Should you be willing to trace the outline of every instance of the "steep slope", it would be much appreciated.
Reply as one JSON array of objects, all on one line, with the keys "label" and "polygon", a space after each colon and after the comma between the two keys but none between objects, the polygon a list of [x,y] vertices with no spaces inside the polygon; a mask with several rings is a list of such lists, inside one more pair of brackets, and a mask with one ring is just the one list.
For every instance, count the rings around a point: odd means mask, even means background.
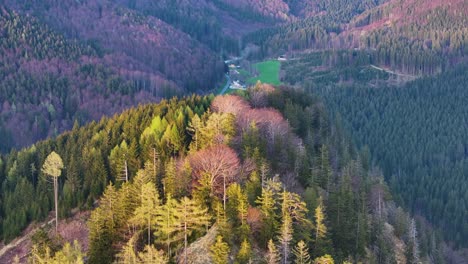
[{"label": "steep slope", "polygon": [[452,1],[394,0],[386,2],[369,3],[361,6],[355,1],[347,2],[337,6],[331,3],[327,4],[328,11],[308,18],[252,33],[244,38],[244,43],[254,43],[262,47],[259,57],[268,56],[272,54],[291,53],[307,50],[313,50],[317,51],[330,50],[349,50],[365,52],[371,63],[407,74],[416,75],[436,74],[450,68],[451,64],[466,61],[467,53],[466,47],[467,23],[466,18],[468,14],[465,1],[456,0]]},{"label": "steep slope", "polygon": [[[109,169],[120,171],[121,164],[109,167],[108,158],[114,146],[130,147],[134,155],[149,156],[148,150],[141,148],[135,153],[135,148],[140,139],[140,135],[145,128],[150,125],[155,113],[163,113],[179,104],[174,100],[170,102],[164,101],[158,105],[150,105],[127,111],[112,119],[103,118],[99,123],[93,122],[86,126],[86,129],[80,129],[76,126],[72,131],[59,136],[56,140],[42,141],[19,153],[15,151],[3,159],[0,166],[11,172],[6,174],[2,173],[0,177],[2,184],[1,198],[2,214],[2,237],[6,240],[12,239],[31,221],[44,219],[50,210],[49,189],[47,181],[40,169],[45,158],[42,153],[52,146],[57,144],[64,148],[69,148],[70,157],[62,154],[68,169],[64,174],[62,185],[66,194],[63,198],[65,202],[61,211],[65,214],[78,205],[91,207],[93,203],[100,195],[111,178]],[[209,98],[194,97],[186,101],[196,113],[202,113],[209,105]],[[129,171],[133,174],[140,167],[139,162],[130,162]],[[121,176],[120,172],[113,176],[112,182]],[[18,154],[23,157],[15,161]],[[164,139],[170,136],[168,132]],[[121,144],[126,139],[128,143]],[[74,159],[70,163],[66,160]],[[126,154],[129,159],[130,154]],[[136,161],[136,156],[132,159]]]},{"label": "steep slope", "polygon": [[247,0],[242,0],[238,1],[234,0],[216,0],[212,2],[221,2],[224,4],[229,6],[234,9],[237,9],[243,13],[249,13],[253,15],[257,14],[266,18],[282,21],[286,21],[290,19],[289,14],[289,6],[282,0],[263,1]]},{"label": "steep slope", "polygon": [[339,18],[339,21],[348,21],[357,14],[359,14],[368,9],[376,6],[386,1],[384,0],[377,0],[379,1],[369,0],[362,1],[354,0],[341,0],[337,1],[321,0],[314,1],[302,0],[279,0],[267,1],[263,0],[259,1],[251,0],[240,0],[236,1],[232,0],[213,0],[212,2],[216,5],[222,4],[229,7],[233,10],[237,10],[244,14],[244,16],[249,17],[249,13],[254,16],[256,15],[258,19],[262,17],[271,21],[281,22],[294,21],[306,18],[310,18],[316,16],[326,15],[335,18],[333,19]]},{"label": "steep slope", "polygon": [[363,0],[359,1],[353,0],[340,0],[336,1],[324,0],[309,1],[297,0],[290,0],[292,9],[295,10],[299,17],[303,18],[307,18],[319,15],[331,16],[335,19],[340,22],[346,22],[350,21],[353,17],[367,10],[371,9],[384,3],[389,0]]},{"label": "steep slope", "polygon": [[466,191],[468,170],[468,143],[466,118],[468,111],[467,101],[468,97],[466,88],[468,84],[467,73],[468,65],[462,65],[452,70],[440,75],[411,82],[402,87],[383,87],[377,90],[375,88],[358,86],[332,89],[313,89],[320,92],[333,112],[341,113],[349,128],[360,144],[369,146],[376,163],[380,165],[393,190],[396,197],[412,211],[425,217],[444,231],[445,238],[454,242],[461,247],[467,247],[468,231],[466,227],[468,196]]},{"label": "steep slope", "polygon": [[139,62],[134,67],[138,70],[149,70],[163,73],[166,78],[178,84],[183,88],[189,91],[194,91],[198,88],[205,89],[211,89],[222,76],[224,66],[221,60],[205,46],[194,40],[188,35],[181,32],[170,25],[156,18],[133,11],[112,1],[86,1],[80,2],[71,0],[61,1],[59,5],[54,4],[56,1],[48,0],[32,4],[27,1],[19,1],[7,2],[9,6],[26,13],[31,13],[43,20],[53,28],[70,37],[77,38],[83,41],[96,41],[104,49],[123,54]]},{"label": "steep slope", "polygon": [[253,10],[250,8],[242,8],[236,7],[237,3],[229,4],[228,1],[216,0],[184,0],[172,1],[168,0],[154,1],[142,0],[144,1],[136,1],[134,5],[125,3],[129,1],[124,0],[119,2],[144,14],[153,16],[160,19],[173,26],[178,28],[217,51],[238,52],[238,38],[247,32],[251,32],[266,25],[272,21],[262,15],[261,11]]},{"label": "steep slope", "polygon": [[3,138],[10,139],[1,141],[0,150],[5,151],[11,147],[26,146],[46,137],[56,135],[62,131],[71,128],[75,119],[82,123],[98,119],[103,115],[109,115],[121,111],[125,108],[143,102],[155,101],[162,97],[183,92],[175,83],[167,80],[161,73],[149,70],[137,69],[139,63],[124,54],[112,53],[101,54],[97,49],[73,40],[68,40],[50,29],[33,18],[19,15],[14,12],[2,8],[0,20],[0,55],[1,59],[0,94],[1,113],[0,118],[0,128]]},{"label": "steep slope", "polygon": [[[146,17],[110,3],[103,7],[92,1],[81,4],[74,1],[66,2],[50,8],[47,1],[34,4],[34,15],[48,22],[52,27],[46,26],[33,16],[18,14],[2,7],[1,12],[2,57],[1,96],[0,134],[5,138],[0,144],[0,151],[7,151],[11,148],[26,146],[46,137],[56,135],[65,129],[70,129],[75,119],[82,123],[98,119],[104,115],[110,115],[133,105],[158,100],[163,97],[195,91],[202,92],[212,89],[223,74],[223,63],[212,51],[186,34],[153,17]],[[22,1],[9,4],[20,11],[28,5]],[[73,38],[67,38],[55,31],[51,27]]]},{"label": "steep slope", "polygon": [[232,19],[228,14],[224,14],[207,0],[181,0],[177,1],[167,0],[154,1],[144,0],[135,1],[121,0],[116,2],[123,6],[137,11],[146,16],[151,16],[160,19],[174,27],[186,33],[195,39],[203,43],[215,51],[219,52],[234,53],[238,52],[237,34],[231,35],[225,34],[226,28],[231,26],[223,20]]},{"label": "steep slope", "polygon": [[309,47],[314,51],[291,55],[292,59],[281,64],[284,75],[283,82],[296,85],[323,96],[330,110],[342,119],[361,146],[368,145],[376,165],[380,166],[393,191],[395,199],[415,214],[422,215],[444,234],[444,238],[456,247],[466,251],[468,235],[465,222],[467,209],[466,182],[466,140],[465,132],[467,69],[467,14],[466,1],[418,1],[409,0],[405,1],[391,1],[366,11],[352,19],[349,23],[336,28],[317,27],[307,32],[307,27],[285,31],[270,40],[282,48],[282,36],[297,36],[291,46],[299,50]]},{"label": "steep slope", "polygon": [[[396,208],[380,173],[370,167],[368,152],[359,154],[348,140],[341,127],[329,119],[322,103],[317,99],[284,87],[280,90],[261,85],[248,92],[246,98],[251,98],[250,102],[239,96],[207,97],[194,96],[180,100],[163,101],[157,105],[141,106],[109,119],[105,118],[29,148],[2,158],[0,177],[2,184],[2,236],[9,241],[31,220],[44,219],[53,204],[46,177],[31,168],[40,167],[52,149],[62,157],[66,167],[60,180],[60,215],[69,215],[71,208],[91,208],[99,198],[98,207],[93,210],[89,222],[89,249],[87,255],[89,263],[110,263],[114,260],[125,262],[149,257],[182,261],[185,257],[184,248],[204,235],[208,227],[216,225],[205,238],[196,243],[212,243],[216,232],[216,246],[209,245],[210,258],[230,258],[240,262],[261,261],[274,253],[289,261],[297,258],[298,241],[304,241],[303,252],[317,258],[367,262],[376,259],[391,261],[396,254],[402,258],[425,261],[429,257],[442,257],[438,240],[433,240],[434,252],[418,251],[419,237],[415,235],[416,225],[401,208]],[[48,237],[43,237],[37,241],[30,259],[51,258],[43,254]],[[83,255],[78,247],[66,247],[52,257],[58,259],[64,255],[70,258],[79,258]],[[218,253],[218,247],[228,247],[228,253]],[[420,235],[432,235],[431,231],[421,231]]]},{"label": "steep slope", "polygon": [[376,49],[375,60],[378,64],[398,69],[406,73],[415,74],[435,74],[451,68],[451,64],[466,61],[468,40],[464,36],[468,34],[467,22],[468,6],[465,1],[458,0],[446,1],[410,0],[406,1],[395,0],[373,9],[355,18],[349,25],[354,28],[344,34],[344,37],[352,38],[356,41],[360,39],[358,48]]}]

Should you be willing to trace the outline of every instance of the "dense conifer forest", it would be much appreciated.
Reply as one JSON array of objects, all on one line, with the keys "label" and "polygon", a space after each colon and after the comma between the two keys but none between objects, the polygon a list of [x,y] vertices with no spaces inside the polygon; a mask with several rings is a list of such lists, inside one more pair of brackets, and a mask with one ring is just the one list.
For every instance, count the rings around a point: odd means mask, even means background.
[{"label": "dense conifer forest", "polygon": [[348,121],[348,126],[361,145],[368,144],[375,163],[380,165],[395,194],[395,198],[403,203],[415,213],[422,214],[428,219],[442,228],[447,238],[462,246],[466,246],[468,233],[466,233],[467,205],[468,198],[466,190],[468,170],[467,163],[468,151],[467,124],[466,119],[468,111],[467,104],[468,97],[466,89],[468,82],[466,65],[461,65],[455,69],[435,77],[426,78],[409,83],[403,87],[387,87],[378,89],[359,86],[343,88],[336,87],[332,90],[322,89],[321,92],[331,110],[341,114],[342,119]]},{"label": "dense conifer forest", "polygon": [[468,209],[467,62],[468,9],[464,0],[265,0],[4,0],[0,2],[0,263],[285,263],[431,263],[466,263],[468,259]]},{"label": "dense conifer forest", "polygon": [[[321,51],[326,50],[352,50],[365,52],[371,62],[394,70],[413,75],[425,75],[439,73],[447,69],[454,63],[466,61],[466,41],[467,30],[466,8],[461,1],[454,1],[450,4],[432,3],[426,0],[413,0],[409,1],[391,1],[373,8],[373,4],[364,4],[360,1],[333,1],[326,5],[327,15],[308,17],[304,19],[263,29],[246,35],[243,43],[254,43],[260,46],[259,52],[251,56],[261,57],[267,57],[273,54],[292,53],[307,50]],[[433,5],[433,8],[425,8],[426,5]]]},{"label": "dense conifer forest", "polygon": [[0,142],[0,151],[7,151],[14,147],[26,146],[50,136],[56,136],[65,129],[71,129],[75,121],[83,124],[93,120],[97,120],[104,115],[111,115],[128,107],[183,93],[184,89],[174,82],[166,79],[160,72],[151,73],[148,69],[133,69],[123,64],[139,64],[128,57],[113,53],[109,54],[100,50],[99,46],[68,39],[33,18],[21,15],[9,10],[1,9],[0,25],[1,39],[0,55],[2,59],[0,65],[0,96],[1,104],[0,125],[0,135],[7,139]]},{"label": "dense conifer forest", "polygon": [[[31,221],[44,219],[54,204],[49,182],[40,168],[51,151],[55,151],[63,160],[64,168],[58,180],[60,218],[67,217],[75,207],[93,210],[89,222],[89,246],[86,251],[88,263],[131,263],[149,257],[162,261],[183,260],[192,243],[208,232],[212,240],[202,253],[217,263],[225,263],[228,256],[240,263],[270,258],[291,261],[305,257],[322,263],[319,258],[327,259],[376,262],[383,259],[437,257],[440,240],[431,248],[408,252],[387,241],[391,238],[402,241],[406,249],[419,246],[419,242],[411,234],[414,224],[402,209],[396,207],[380,172],[371,166],[369,152],[358,151],[349,140],[341,125],[329,118],[324,105],[316,98],[286,88],[275,90],[267,85],[258,85],[244,96],[190,97],[180,100],[173,99],[156,105],[146,105],[68,132],[53,140],[44,141],[20,152],[15,151],[2,158],[2,236],[7,241],[15,237]],[[82,258],[78,245],[68,247],[53,255],[53,242],[38,237],[31,259],[56,258],[69,254]]]}]

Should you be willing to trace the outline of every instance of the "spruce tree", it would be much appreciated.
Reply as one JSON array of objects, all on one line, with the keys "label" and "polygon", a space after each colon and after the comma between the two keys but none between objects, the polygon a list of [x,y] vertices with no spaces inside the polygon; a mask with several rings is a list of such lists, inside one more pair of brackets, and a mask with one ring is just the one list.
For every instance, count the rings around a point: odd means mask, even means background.
[{"label": "spruce tree", "polygon": [[260,210],[262,214],[263,218],[263,222],[262,229],[260,237],[260,242],[265,247],[267,246],[268,240],[272,239],[277,231],[278,223],[276,211],[277,207],[277,195],[281,188],[281,184],[275,179],[271,180],[267,180],[264,188],[262,188],[262,195],[257,199],[256,203],[260,206]]},{"label": "spruce tree", "polygon": [[203,123],[199,116],[195,114],[189,123],[187,130],[192,137],[192,140],[189,148],[191,153],[199,150],[200,148],[200,141],[202,141],[201,137],[201,133],[200,131],[203,125]]},{"label": "spruce tree", "polygon": [[247,223],[247,213],[249,205],[247,200],[247,196],[244,192],[239,184],[235,183],[228,187],[227,194],[228,200],[226,208],[226,214],[229,220],[233,226],[238,226],[236,234],[237,241],[241,242],[244,239],[248,238],[250,231],[250,227]]},{"label": "spruce tree", "polygon": [[197,204],[195,200],[192,200],[184,196],[181,200],[176,209],[175,213],[176,221],[178,225],[178,231],[183,234],[184,238],[184,250],[183,263],[187,264],[187,255],[188,237],[193,231],[198,230],[202,230],[208,226],[209,220],[209,216],[206,209]]},{"label": "spruce tree", "polygon": [[151,246],[151,229],[155,224],[158,213],[160,207],[160,203],[158,195],[155,187],[153,183],[150,182],[143,185],[141,189],[140,198],[140,206],[135,209],[133,217],[130,219],[130,223],[132,223],[140,227],[146,227],[147,231],[147,244]]},{"label": "spruce tree", "polygon": [[228,264],[229,262],[229,258],[228,260],[229,254],[229,246],[227,243],[223,241],[223,237],[221,236],[217,236],[215,244],[214,244],[210,247],[211,257],[213,261],[214,264]]},{"label": "spruce tree", "polygon": [[319,199],[319,204],[315,210],[315,227],[314,250],[314,254],[319,256],[328,252],[331,248],[330,241],[328,237],[328,233],[327,228],[325,223],[326,219],[323,202],[321,196]]},{"label": "spruce tree", "polygon": [[138,253],[138,264],[163,264],[168,263],[168,259],[167,258],[162,250],[158,250],[152,245],[146,245],[143,251]]},{"label": "spruce tree", "polygon": [[278,264],[281,262],[281,258],[272,239],[271,238],[268,242],[267,250],[268,249],[266,256],[265,254],[265,260],[267,264]]},{"label": "spruce tree", "polygon": [[183,163],[182,168],[180,172],[176,178],[177,183],[176,186],[175,197],[182,197],[190,195],[192,184],[192,168],[188,159],[184,159],[186,160]]},{"label": "spruce tree", "polygon": [[251,260],[252,255],[252,251],[250,243],[246,240],[248,239],[244,239],[241,244],[240,247],[239,251],[237,255],[236,259],[239,264],[246,264],[250,262]]},{"label": "spruce tree", "polygon": [[176,214],[176,210],[179,206],[179,203],[169,194],[166,198],[166,203],[160,206],[158,213],[156,222],[158,227],[155,233],[159,240],[166,244],[167,252],[168,257],[171,258],[172,254],[171,249],[171,242],[178,241],[181,236],[177,236],[176,231],[177,233],[179,223]]},{"label": "spruce tree", "polygon": [[112,184],[106,188],[106,190],[100,202],[100,206],[93,211],[88,222],[89,232],[89,257],[88,261],[92,264],[109,263],[113,261],[115,252],[114,244],[121,240],[121,234],[118,230],[126,220],[127,216],[124,210],[118,193]]},{"label": "spruce tree", "polygon": [[333,259],[330,255],[327,254],[320,257],[318,257],[314,260],[314,264],[334,264],[334,260]]},{"label": "spruce tree", "polygon": [[129,164],[130,154],[129,147],[126,141],[124,139],[120,145],[115,146],[110,153],[109,158],[109,164],[111,171],[111,175],[117,180],[121,181],[128,182],[130,178]]},{"label": "spruce tree", "polygon": [[165,175],[163,181],[164,196],[169,194],[174,195],[176,191],[176,166],[175,161],[173,158],[169,158],[171,159],[166,163],[165,168]]},{"label": "spruce tree", "polygon": [[299,241],[295,248],[293,249],[293,253],[295,257],[295,264],[310,264],[311,262],[310,256],[308,250],[309,252],[309,250],[306,244],[302,241],[303,240]]},{"label": "spruce tree", "polygon": [[317,182],[320,187],[326,191],[328,195],[330,188],[330,183],[332,175],[332,170],[330,164],[330,162],[329,149],[327,145],[322,145],[322,146],[320,150],[320,155],[317,157],[316,168],[315,170],[317,175]]}]

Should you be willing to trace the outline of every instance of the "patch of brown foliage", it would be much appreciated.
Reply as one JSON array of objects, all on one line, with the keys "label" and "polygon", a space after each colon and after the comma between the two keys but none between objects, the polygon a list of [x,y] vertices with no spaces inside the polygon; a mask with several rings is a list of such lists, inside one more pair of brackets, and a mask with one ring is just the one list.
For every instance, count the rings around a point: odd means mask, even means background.
[{"label": "patch of brown foliage", "polygon": [[257,108],[266,106],[268,102],[268,100],[267,96],[271,93],[275,91],[275,89],[272,85],[268,84],[259,84],[261,85],[256,85],[254,89],[250,92],[250,99],[252,106]]},{"label": "patch of brown foliage", "polygon": [[240,165],[240,161],[235,151],[229,147],[224,145],[216,145],[199,151],[188,157],[193,170],[194,184],[198,184],[204,175],[209,175],[210,183],[214,192],[218,194],[223,194],[223,178],[226,178],[226,185],[227,185],[238,180]]},{"label": "patch of brown foliage", "polygon": [[250,109],[250,105],[242,98],[238,96],[232,95],[224,95],[222,96],[217,96],[213,101],[211,105],[211,109],[215,112],[226,113],[230,113],[236,115],[237,115],[244,111],[248,109]]},{"label": "patch of brown foliage", "polygon": [[260,232],[262,224],[262,218],[261,213],[259,209],[253,207],[249,207],[247,213],[247,222],[249,225],[253,234],[256,234]]},{"label": "patch of brown foliage", "polygon": [[258,109],[250,109],[241,113],[238,117],[237,121],[241,131],[249,128],[252,123],[255,123],[257,127],[264,131],[270,140],[274,141],[277,136],[282,136],[286,135],[289,131],[289,126],[287,122],[283,117],[277,110],[270,108],[262,108]]},{"label": "patch of brown foliage", "polygon": [[[236,117],[236,121],[240,131],[244,131],[248,129],[252,123],[255,123],[259,128],[263,130],[270,140],[274,140],[277,136],[285,136],[289,131],[289,125],[280,112],[272,108],[252,108],[245,100],[238,96],[228,95],[226,96],[218,96],[213,101],[211,107],[215,112],[228,113],[233,113]],[[275,89],[269,85],[262,85],[262,88],[258,88],[259,93],[267,93]]]}]

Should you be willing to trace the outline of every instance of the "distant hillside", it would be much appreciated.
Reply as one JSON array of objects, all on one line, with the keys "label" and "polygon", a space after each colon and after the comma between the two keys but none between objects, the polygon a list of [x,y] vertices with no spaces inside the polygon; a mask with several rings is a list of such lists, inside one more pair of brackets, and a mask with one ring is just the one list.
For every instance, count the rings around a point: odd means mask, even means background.
[{"label": "distant hillside", "polygon": [[345,1],[340,5],[328,4],[325,12],[318,13],[303,19],[265,29],[246,35],[243,43],[255,43],[261,47],[258,57],[266,57],[286,53],[294,54],[305,50],[312,51],[336,50],[339,57],[340,50],[353,50],[365,53],[371,63],[399,71],[405,74],[418,75],[437,74],[449,68],[451,64],[466,61],[467,53],[467,40],[463,37],[468,34],[467,21],[468,12],[463,1],[458,0],[450,1],[416,1],[410,0],[406,1],[397,0],[392,1],[361,5],[356,1]]},{"label": "distant hillside", "polygon": [[353,38],[355,42],[354,48],[375,50],[374,60],[376,64],[387,66],[411,74],[436,74],[451,68],[451,65],[466,61],[468,54],[467,44],[468,26],[468,12],[466,1],[461,0],[443,1],[413,0],[395,0],[368,11],[353,19],[350,24],[351,30],[345,33],[343,38]]},{"label": "distant hillside", "polygon": [[141,64],[130,57],[120,53],[102,53],[93,46],[67,39],[31,17],[19,15],[14,12],[1,8],[0,13],[0,70],[0,101],[1,106],[0,121],[0,133],[3,139],[0,144],[0,150],[6,151],[11,147],[26,146],[46,137],[56,135],[65,129],[71,129],[75,120],[83,123],[98,119],[103,115],[111,115],[137,103],[155,101],[164,96],[169,96],[185,91],[175,83],[166,79],[164,75],[154,71],[135,68]]},{"label": "distant hillside", "polygon": [[61,1],[58,5],[53,0],[37,1],[33,5],[27,1],[14,1],[8,5],[22,13],[31,14],[47,24],[52,28],[68,37],[77,39],[81,41],[93,41],[105,52],[110,52],[124,55],[136,61],[129,65],[136,70],[141,71],[159,72],[167,79],[176,83],[182,88],[189,91],[195,91],[195,89],[211,89],[217,81],[221,79],[224,67],[222,60],[207,47],[192,39],[190,35],[186,34],[157,18],[134,11],[113,1],[85,1],[81,2],[70,0]]},{"label": "distant hillside", "polygon": [[466,101],[466,84],[468,51],[467,46],[468,26],[466,1],[394,0],[368,9],[348,20],[331,20],[326,14],[256,32],[247,36],[245,42],[251,41],[261,46],[259,57],[283,54],[288,54],[288,60],[281,63],[282,81],[322,95],[330,110],[347,125],[348,130],[361,146],[368,146],[373,155],[375,164],[381,167],[386,178],[390,182],[395,199],[415,214],[423,216],[442,231],[445,239],[464,251],[468,235],[465,222],[468,198],[465,191],[467,162],[465,117],[467,112]]},{"label": "distant hillside", "polygon": [[265,19],[279,22],[294,21],[306,18],[310,18],[319,15],[323,15],[333,17],[334,19],[339,18],[339,21],[349,21],[354,15],[359,14],[368,9],[374,7],[379,4],[385,2],[385,0],[364,0],[341,0],[337,1],[323,0],[312,1],[304,0],[278,0],[268,1],[246,0],[211,0],[216,5],[220,5],[221,2],[224,6],[228,6],[233,10],[241,11],[245,14],[259,15]]},{"label": "distant hillside", "polygon": [[26,146],[46,137],[53,136],[72,127],[74,120],[84,123],[115,113],[138,103],[154,101],[177,94],[196,92],[203,93],[212,89],[222,80],[224,69],[223,56],[239,53],[239,37],[264,26],[268,19],[251,12],[220,1],[75,1],[69,0],[57,2],[52,0],[38,1],[21,0],[17,1],[3,0],[1,29],[2,41],[1,53],[4,70],[0,76],[1,96],[0,133],[5,139],[0,144],[0,151],[6,151],[13,147]]},{"label": "distant hillside", "polygon": [[[3,61],[9,62],[0,85],[6,85],[10,91],[19,87],[45,87],[43,78],[53,78],[54,86],[67,88],[60,95],[57,88],[45,93],[49,98],[46,102],[33,101],[24,102],[26,96],[17,91],[15,99],[2,100],[3,116],[0,121],[0,134],[9,139],[1,144],[0,149],[7,150],[15,146],[23,146],[71,127],[74,119],[82,123],[123,109],[125,105],[133,105],[176,94],[195,92],[203,93],[212,89],[222,81],[224,68],[223,59],[229,55],[238,55],[243,47],[254,43],[260,49],[253,49],[252,58],[261,58],[287,53],[291,54],[308,50],[337,52],[325,59],[326,67],[340,67],[344,64],[374,65],[392,71],[417,77],[442,72],[452,65],[466,60],[466,9],[463,1],[433,1],[419,0],[363,1],[351,0],[329,1],[278,0],[274,1],[187,0],[171,1],[98,0],[79,1],[67,0],[58,2],[51,0],[6,0],[2,3],[23,20],[38,25],[24,31],[20,24],[5,22],[12,19],[9,15],[4,17],[2,37],[11,39],[3,47]],[[21,39],[21,34],[36,34],[41,31],[34,43],[34,52],[24,52],[29,49]],[[125,83],[131,98],[120,95],[117,82]],[[74,53],[67,48],[60,48],[68,42],[80,48]],[[335,79],[348,79],[346,71],[340,70]],[[346,59],[340,50],[357,52]],[[80,94],[72,97],[81,99],[77,103],[68,93],[80,90]],[[8,116],[11,107],[17,114]],[[52,97],[61,98],[61,102],[54,101]],[[87,90],[94,86],[92,95]],[[67,109],[62,111],[68,99]],[[49,100],[54,109],[47,105]],[[76,71],[86,72],[84,76]],[[27,110],[35,114],[25,114]],[[58,113],[47,114],[53,110]],[[59,37],[53,42],[47,41]]]},{"label": "distant hillside", "polygon": [[[163,97],[197,91],[202,93],[213,88],[223,75],[224,63],[209,48],[193,39],[188,35],[155,18],[147,17],[130,10],[113,5],[101,7],[91,1],[81,5],[72,0],[53,7],[47,6],[47,1],[42,1],[35,6],[33,14],[25,15],[28,4],[19,2],[10,4],[21,11],[21,13],[2,7],[0,20],[1,50],[0,103],[2,110],[0,116],[0,135],[7,139],[0,142],[0,151],[6,151],[13,147],[26,146],[46,137],[56,135],[66,129],[71,129],[75,120],[83,123],[98,119],[104,115],[110,115],[140,103],[156,101]],[[50,26],[42,22],[46,21]]]},{"label": "distant hillside", "polygon": [[238,36],[263,26],[258,22],[248,23],[240,10],[205,1],[61,1],[59,5],[54,1],[8,1],[2,1],[0,28],[2,69],[0,79],[1,94],[0,135],[7,140],[0,141],[0,151],[7,151],[11,148],[26,146],[46,137],[57,135],[66,129],[71,129],[75,120],[82,123],[115,113],[139,103],[156,101],[163,97],[192,92],[203,93],[214,88],[222,79],[224,67],[221,55],[238,52]]}]

